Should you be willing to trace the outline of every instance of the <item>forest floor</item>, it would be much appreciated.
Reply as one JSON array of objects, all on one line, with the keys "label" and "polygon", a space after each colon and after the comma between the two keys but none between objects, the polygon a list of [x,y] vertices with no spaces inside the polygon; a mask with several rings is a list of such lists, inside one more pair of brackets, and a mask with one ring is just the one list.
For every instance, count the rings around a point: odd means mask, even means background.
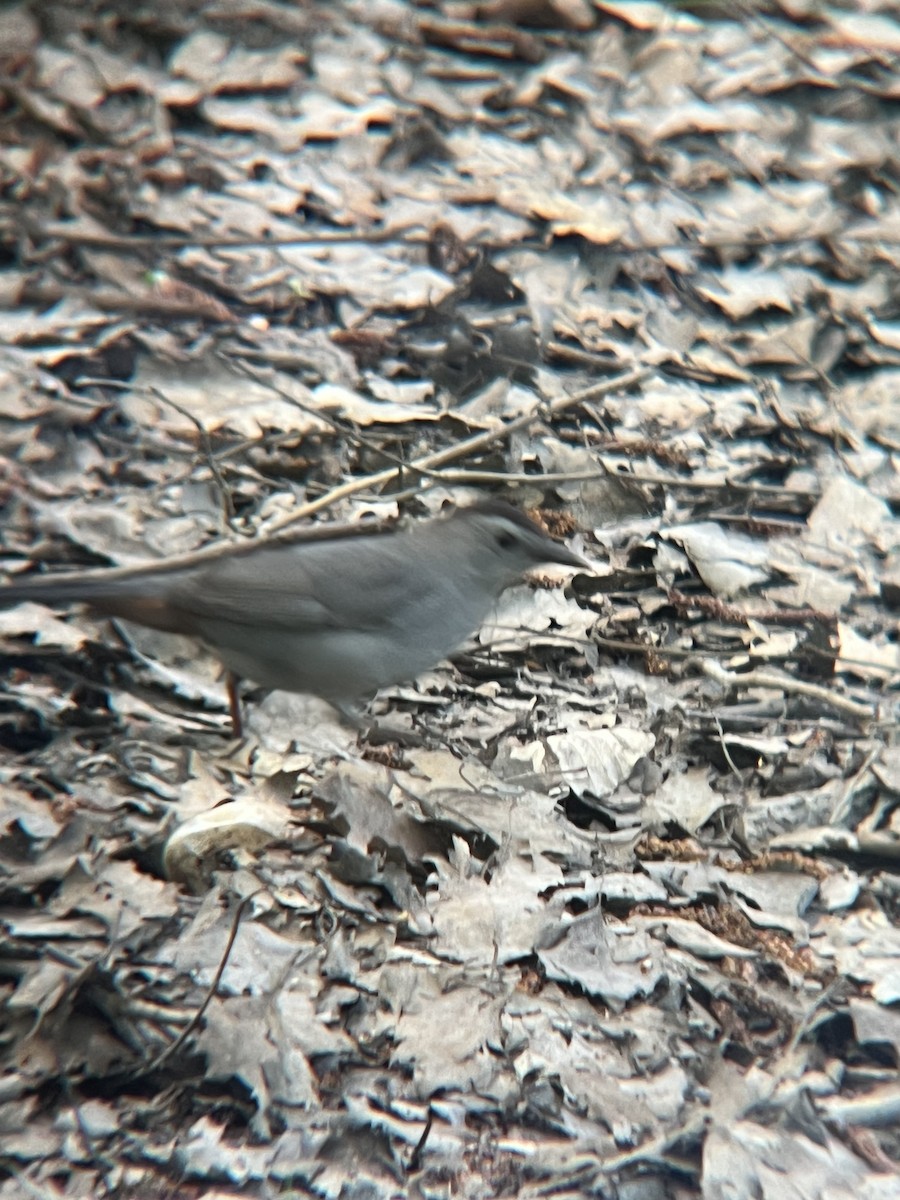
[{"label": "forest floor", "polygon": [[374,699],[371,710],[422,743],[374,745],[307,697],[249,694],[246,736],[232,739],[218,664],[192,642],[33,604],[0,610],[0,999],[0,1197],[607,1197],[611,1200],[889,1200],[900,1163],[900,748],[897,737],[900,583],[900,199],[897,169],[900,30],[888,3],[665,4],[559,0],[288,2],[284,0],[37,0],[1,9],[0,493],[4,573],[133,563],[329,519],[416,518],[489,494],[521,506],[596,562],[596,573],[548,573],[511,591],[463,655]]}]

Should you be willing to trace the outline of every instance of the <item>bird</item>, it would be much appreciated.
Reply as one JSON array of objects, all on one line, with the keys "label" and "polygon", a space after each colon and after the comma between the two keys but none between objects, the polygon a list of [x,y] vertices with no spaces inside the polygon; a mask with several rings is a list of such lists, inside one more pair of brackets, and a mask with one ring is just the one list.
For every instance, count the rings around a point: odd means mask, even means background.
[{"label": "bird", "polygon": [[229,672],[230,711],[235,735],[241,735],[241,721],[235,681],[244,678],[265,688],[316,694],[352,719],[353,706],[382,688],[412,679],[455,651],[482,624],[501,593],[536,565],[551,563],[591,570],[590,562],[550,536],[522,512],[499,500],[483,500],[428,520],[390,525],[323,525],[278,538],[217,547],[177,558],[127,567],[28,575],[0,587],[0,609],[29,600],[53,607],[80,603],[97,613],[201,640]]}]

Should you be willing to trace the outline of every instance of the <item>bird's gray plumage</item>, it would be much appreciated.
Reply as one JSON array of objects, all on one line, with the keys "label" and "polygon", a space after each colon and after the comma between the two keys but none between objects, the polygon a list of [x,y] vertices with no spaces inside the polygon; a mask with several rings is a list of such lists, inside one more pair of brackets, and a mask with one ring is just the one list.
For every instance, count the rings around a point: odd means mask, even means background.
[{"label": "bird's gray plumage", "polygon": [[483,621],[502,590],[542,561],[586,567],[585,561],[552,539],[521,513],[505,505],[491,502],[454,511],[449,517],[376,531],[324,527],[313,534],[128,568],[22,578],[0,589],[0,608],[29,599],[48,604],[84,603],[102,614],[123,617],[158,629],[196,636],[209,645],[231,671],[264,686],[311,692],[341,704],[414,676],[454,651]]}]

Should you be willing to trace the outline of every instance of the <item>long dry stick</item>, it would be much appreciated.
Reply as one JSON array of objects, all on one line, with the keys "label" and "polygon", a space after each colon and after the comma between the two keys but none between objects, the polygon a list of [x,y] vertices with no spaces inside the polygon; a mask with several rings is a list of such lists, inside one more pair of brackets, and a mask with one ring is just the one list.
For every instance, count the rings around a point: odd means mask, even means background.
[{"label": "long dry stick", "polygon": [[393,466],[362,478],[351,480],[333,489],[317,499],[304,504],[267,527],[267,536],[309,516],[345,497],[367,489],[380,486],[403,474],[431,470],[491,447],[543,415],[552,418],[572,407],[598,397],[628,388],[650,375],[649,369],[638,368],[570,394],[558,398],[493,430],[485,431],[444,449],[421,457],[403,465]]}]

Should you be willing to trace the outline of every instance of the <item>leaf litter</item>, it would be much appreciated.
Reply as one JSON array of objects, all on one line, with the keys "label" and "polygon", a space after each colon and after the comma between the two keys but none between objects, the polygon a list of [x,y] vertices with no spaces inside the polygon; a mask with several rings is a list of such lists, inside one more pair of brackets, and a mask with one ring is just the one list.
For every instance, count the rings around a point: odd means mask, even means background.
[{"label": "leaf litter", "polygon": [[0,459],[4,570],[125,564],[318,520],[437,512],[445,501],[501,493],[583,548],[597,574],[547,575],[511,592],[457,660],[372,700],[380,732],[360,740],[317,701],[251,695],[247,739],[232,743],[215,664],[200,650],[150,632],[26,605],[0,614],[0,849],[3,988],[0,1196],[235,1194],[690,1197],[894,1197],[898,1162],[898,604],[900,569],[897,370],[896,21],[887,3],[747,5],[733,11],[646,3],[252,5],[11,5],[0,16],[7,122],[1,149]]}]

